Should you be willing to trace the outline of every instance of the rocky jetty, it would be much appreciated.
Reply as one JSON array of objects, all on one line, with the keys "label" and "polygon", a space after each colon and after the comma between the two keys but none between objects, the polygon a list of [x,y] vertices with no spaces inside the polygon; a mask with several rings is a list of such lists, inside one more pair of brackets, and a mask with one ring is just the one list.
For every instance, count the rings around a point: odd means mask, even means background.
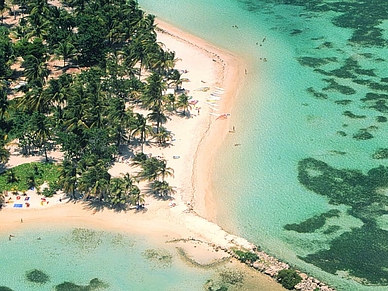
[{"label": "rocky jetty", "polygon": [[[275,279],[277,278],[279,271],[286,269],[290,269],[291,267],[289,264],[285,263],[274,257],[269,255],[253,245],[251,249],[247,250],[240,245],[234,242],[236,244],[232,247],[227,247],[221,246],[201,240],[194,238],[188,238],[186,239],[176,239],[165,242],[167,243],[171,243],[183,241],[187,242],[191,241],[195,241],[207,244],[212,247],[216,251],[224,251],[232,257],[246,264],[252,268]],[[302,278],[301,282],[296,285],[293,289],[303,291],[336,291],[336,289],[330,287],[326,284],[315,278],[311,277],[304,273],[292,267],[296,272]],[[246,252],[250,252],[257,255],[258,259],[253,262],[249,261],[248,260],[244,261],[236,254],[236,250],[242,250]]]}]

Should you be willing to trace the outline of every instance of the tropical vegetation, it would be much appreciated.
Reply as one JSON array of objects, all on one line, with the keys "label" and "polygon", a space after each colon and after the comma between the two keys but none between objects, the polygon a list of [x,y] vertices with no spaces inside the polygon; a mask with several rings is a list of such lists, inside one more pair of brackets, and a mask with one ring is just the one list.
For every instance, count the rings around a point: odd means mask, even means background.
[{"label": "tropical vegetation", "polygon": [[9,158],[8,144],[14,143],[22,155],[43,155],[46,162],[50,162],[49,151],[58,150],[64,152],[64,160],[58,167],[57,186],[74,199],[79,192],[86,199],[103,201],[114,206],[139,205],[144,204],[144,194],[139,192],[138,181],[148,181],[154,194],[164,196],[173,194],[174,190],[164,178],[174,175],[164,159],[146,158],[142,161],[133,161],[140,169],[137,175],[127,175],[112,178],[108,171],[121,151],[123,145],[132,144],[141,148],[140,153],[144,151],[144,144],[155,143],[164,147],[171,139],[173,134],[165,127],[173,114],[187,115],[191,107],[187,95],[163,94],[168,87],[178,88],[181,84],[179,71],[174,68],[177,60],[175,54],[156,41],[156,27],[153,16],[144,12],[135,0],[92,0],[88,1],[72,0],[62,0],[56,7],[45,0],[8,0],[1,11],[4,18],[12,17],[18,20],[16,25],[0,25],[0,165],[4,166]]}]

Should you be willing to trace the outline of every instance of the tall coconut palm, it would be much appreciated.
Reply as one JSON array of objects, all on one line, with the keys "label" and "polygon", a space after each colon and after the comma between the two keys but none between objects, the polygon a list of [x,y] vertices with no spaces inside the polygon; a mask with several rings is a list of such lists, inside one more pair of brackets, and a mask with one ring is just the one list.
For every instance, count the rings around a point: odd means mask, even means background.
[{"label": "tall coconut palm", "polygon": [[160,146],[161,146],[165,145],[167,141],[171,140],[172,136],[172,135],[171,131],[168,131],[165,127],[161,126],[159,130],[159,133],[158,133],[154,135],[159,145]]},{"label": "tall coconut palm", "polygon": [[113,207],[122,206],[123,206],[129,202],[130,200],[129,198],[123,190],[123,180],[120,178],[112,178],[110,182],[109,201]]},{"label": "tall coconut palm", "polygon": [[17,107],[27,111],[32,112],[46,113],[48,110],[50,105],[49,102],[48,96],[43,88],[39,87],[34,87],[31,89],[26,93],[22,96],[16,99],[17,103]]},{"label": "tall coconut palm", "polygon": [[183,114],[185,117],[187,112],[188,113],[190,109],[191,109],[193,105],[189,102],[189,98],[191,98],[185,94],[182,94],[178,96],[178,100],[176,105],[177,107],[178,108],[183,109]]},{"label": "tall coconut palm", "polygon": [[75,198],[75,193],[77,186],[77,169],[76,164],[69,159],[65,158],[61,165],[59,167],[59,172],[58,183],[59,185],[65,193],[70,194],[72,198]]},{"label": "tall coconut palm", "polygon": [[154,107],[161,109],[162,105],[163,97],[163,90],[164,92],[166,88],[167,90],[167,85],[162,75],[161,75],[157,73],[153,73],[148,77],[147,78],[147,85],[146,85],[142,99],[143,106],[147,108],[147,109],[156,108]]},{"label": "tall coconut palm", "polygon": [[153,134],[152,126],[151,126],[147,124],[147,119],[141,114],[136,112],[135,116],[135,120],[133,124],[131,126],[131,136],[135,137],[138,136],[140,137],[141,149],[142,152],[144,152],[144,144],[146,140],[147,137]]},{"label": "tall coconut palm", "polygon": [[50,73],[50,71],[47,67],[47,63],[43,60],[43,61],[32,55],[29,55],[25,60],[23,64],[25,66],[24,73],[25,76],[27,80],[30,84],[35,84],[40,87],[43,87]]},{"label": "tall coconut palm", "polygon": [[133,167],[141,167],[143,164],[148,158],[148,156],[142,152],[138,152],[140,153],[134,154],[136,155],[132,158],[130,166],[131,165]]},{"label": "tall coconut palm", "polygon": [[175,86],[175,88],[177,91],[182,84],[181,73],[176,69],[174,69],[170,71],[167,77],[168,79],[168,85],[171,86]]},{"label": "tall coconut palm", "polygon": [[129,197],[131,204],[139,206],[140,205],[145,202],[144,201],[144,194],[142,194],[138,186],[133,183],[137,182],[134,177],[133,177],[128,173],[126,173],[122,178],[123,183],[123,187],[125,194]]},{"label": "tall coconut palm", "polygon": [[142,181],[147,181],[151,182],[159,179],[160,178],[161,178],[163,182],[165,178],[169,176],[173,176],[174,172],[172,168],[168,167],[167,168],[167,163],[164,159],[154,158],[156,157],[152,157],[148,159],[140,166],[142,166],[142,170],[137,174],[137,178]]},{"label": "tall coconut palm", "polygon": [[131,189],[130,196],[131,201],[130,199],[132,205],[137,205],[135,206],[140,207],[140,205],[144,204],[145,200],[145,196],[140,190],[136,185],[136,187]]},{"label": "tall coconut palm", "polygon": [[5,148],[7,136],[5,134],[1,133],[0,134],[0,164],[5,164],[8,162],[10,155],[9,149]]},{"label": "tall coconut palm", "polygon": [[135,38],[131,41],[129,45],[125,46],[123,51],[124,55],[124,61],[126,66],[130,67],[134,67],[138,63],[140,63],[138,74],[138,78],[141,78],[142,69],[148,65],[147,62],[149,59],[149,55],[155,48],[155,44],[154,40],[149,38],[149,36],[141,34]]},{"label": "tall coconut palm", "polygon": [[7,116],[9,105],[7,90],[8,89],[6,84],[5,81],[1,81],[3,82],[0,82],[0,121],[3,121],[6,116]]},{"label": "tall coconut palm", "polygon": [[74,45],[69,41],[65,41],[67,40],[60,42],[57,47],[54,51],[55,55],[56,53],[57,58],[62,58],[63,60],[63,67],[67,66],[66,65],[66,61],[70,58],[74,57],[76,55],[77,51]]},{"label": "tall coconut palm", "polygon": [[51,136],[52,132],[51,127],[49,123],[49,117],[43,114],[36,112],[32,115],[32,119],[31,121],[35,135],[36,146],[44,148],[43,149],[44,153],[46,162],[48,162],[47,147],[47,143]]},{"label": "tall coconut palm", "polygon": [[174,175],[174,171],[171,167],[167,167],[167,161],[164,159],[159,159],[159,165],[157,173],[157,177],[162,179],[163,182],[167,177],[173,177]]},{"label": "tall coconut palm", "polygon": [[151,121],[156,123],[156,134],[159,134],[160,129],[161,125],[167,122],[168,118],[162,111],[159,107],[154,107],[151,112],[147,115],[147,118]]},{"label": "tall coconut palm", "polygon": [[111,127],[116,138],[116,145],[119,150],[122,139],[123,140],[127,140],[126,134],[127,130],[135,123],[135,118],[134,118],[132,110],[127,110],[123,99],[116,97],[112,97],[114,98],[110,98],[108,112],[108,122]]},{"label": "tall coconut palm", "polygon": [[174,187],[170,186],[168,182],[164,181],[154,181],[151,186],[152,191],[156,194],[160,196],[171,196],[171,195],[176,193],[176,189],[175,191]]},{"label": "tall coconut palm", "polygon": [[83,166],[80,172],[80,177],[78,181],[78,187],[79,191],[85,194],[85,199],[92,198],[96,198],[101,201],[108,197],[109,193],[109,189],[110,175],[107,171],[105,162],[95,161],[89,160],[91,161],[87,161],[86,160],[87,164]]}]

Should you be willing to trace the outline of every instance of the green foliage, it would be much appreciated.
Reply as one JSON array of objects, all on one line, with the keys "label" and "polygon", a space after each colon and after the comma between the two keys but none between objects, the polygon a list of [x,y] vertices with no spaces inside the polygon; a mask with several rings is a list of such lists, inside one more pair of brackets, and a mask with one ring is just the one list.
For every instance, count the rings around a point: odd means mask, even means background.
[{"label": "green foliage", "polygon": [[259,259],[259,256],[255,253],[250,251],[234,250],[234,253],[239,257],[240,261],[245,262],[254,262]]},{"label": "green foliage", "polygon": [[58,166],[54,164],[50,163],[27,163],[15,167],[0,174],[0,188],[2,189],[11,190],[11,188],[16,187],[19,191],[28,190],[31,186],[42,185],[45,181],[49,183],[55,183],[58,179]]},{"label": "green foliage", "polygon": [[279,272],[277,276],[277,280],[281,283],[283,287],[289,290],[292,290],[294,287],[296,285],[302,281],[302,279],[297,273],[295,270],[288,269],[284,269],[280,271]]},{"label": "green foliage", "polygon": [[53,197],[53,196],[56,192],[55,190],[50,188],[51,187],[46,187],[48,188],[44,188],[42,192],[42,195],[46,197]]},{"label": "green foliage", "polygon": [[35,270],[28,271],[26,274],[26,276],[27,280],[34,283],[43,284],[44,284],[51,280],[50,279],[48,275],[42,271],[37,269],[33,269]]},{"label": "green foliage", "polygon": [[0,291],[12,291],[14,290],[5,286],[0,286]]}]

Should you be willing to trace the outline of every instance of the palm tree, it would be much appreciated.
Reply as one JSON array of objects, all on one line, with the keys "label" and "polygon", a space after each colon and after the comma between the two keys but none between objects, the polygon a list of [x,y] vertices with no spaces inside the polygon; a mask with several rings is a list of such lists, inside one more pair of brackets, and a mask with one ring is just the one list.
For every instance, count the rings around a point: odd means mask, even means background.
[{"label": "palm tree", "polygon": [[17,98],[17,107],[27,111],[30,112],[36,112],[43,113],[47,112],[50,104],[49,103],[48,97],[50,97],[45,93],[47,92],[40,87],[34,87],[22,96]]},{"label": "palm tree", "polygon": [[9,150],[5,148],[6,143],[7,135],[0,133],[0,164],[5,164],[8,162],[10,155],[10,154]]},{"label": "palm tree", "polygon": [[65,158],[61,165],[59,167],[59,172],[58,183],[65,193],[70,194],[72,198],[75,198],[75,193],[77,186],[77,168],[75,163],[70,160],[66,158]]},{"label": "palm tree", "polygon": [[35,135],[35,139],[37,143],[36,145],[39,147],[43,147],[43,149],[45,157],[46,162],[48,162],[47,149],[47,143],[50,138],[52,131],[50,126],[49,123],[48,117],[41,113],[35,112],[32,116],[32,122],[33,128]]},{"label": "palm tree", "polygon": [[164,103],[167,111],[171,112],[175,111],[176,103],[176,98],[175,94],[167,94],[165,95],[164,96]]},{"label": "palm tree", "polygon": [[132,127],[131,132],[131,136],[135,137],[136,136],[140,136],[141,150],[143,153],[144,149],[144,144],[146,140],[147,136],[152,135],[153,133],[152,126],[151,126],[147,124],[147,119],[141,114],[136,112],[135,117],[135,122],[130,126]]},{"label": "palm tree", "polygon": [[85,194],[85,200],[91,197],[98,198],[100,201],[110,197],[108,197],[109,193],[110,174],[107,172],[106,165],[105,161],[95,161],[91,160],[85,161],[87,163],[82,168],[80,172],[80,177],[78,181],[78,189]]},{"label": "palm tree", "polygon": [[126,173],[122,178],[123,183],[123,187],[125,194],[129,197],[131,204],[135,205],[140,206],[140,204],[144,203],[144,193],[143,195],[137,185],[134,185],[134,182],[138,182],[128,173]]},{"label": "palm tree", "polygon": [[137,186],[134,188],[132,188],[130,195],[130,200],[132,205],[137,205],[138,209],[140,206],[140,205],[144,204],[145,200],[145,196],[140,190]]},{"label": "palm tree", "polygon": [[63,41],[63,42],[58,43],[58,47],[54,50],[54,52],[57,56],[58,57],[62,57],[63,59],[63,67],[67,66],[66,65],[66,60],[72,57],[74,57],[77,52],[76,48],[75,47],[71,42],[67,41]]},{"label": "palm tree", "polygon": [[28,82],[29,83],[33,83],[40,87],[43,87],[47,78],[49,77],[50,71],[47,67],[47,63],[44,61],[42,61],[36,57],[32,55],[29,55],[26,59],[23,64],[25,66],[24,73],[25,76]]},{"label": "palm tree", "polygon": [[5,5],[5,0],[0,0],[0,6],[1,20],[2,24],[4,19],[3,12],[4,14],[4,12],[7,8],[6,3]]},{"label": "palm tree", "polygon": [[176,193],[176,190],[165,181],[154,181],[151,186],[151,188],[155,194],[159,195],[160,196],[169,196]]},{"label": "palm tree", "polygon": [[3,205],[5,202],[5,195],[3,191],[1,194],[0,192],[0,211],[2,209]]},{"label": "palm tree", "polygon": [[161,109],[162,105],[163,97],[163,91],[167,88],[167,84],[164,80],[163,76],[157,73],[153,73],[148,77],[147,78],[147,83],[142,99],[143,106],[149,109],[152,108],[156,108]]},{"label": "palm tree", "polygon": [[158,107],[154,107],[150,113],[147,116],[148,119],[153,122],[156,122],[156,134],[159,134],[159,132],[161,125],[167,122],[167,118],[168,118]]},{"label": "palm tree", "polygon": [[109,100],[108,117],[108,121],[111,127],[114,131],[114,135],[116,136],[116,145],[119,150],[121,141],[126,139],[126,132],[131,126],[131,125],[135,123],[133,114],[132,110],[126,110],[126,106],[124,101],[122,98],[114,97]]},{"label": "palm tree", "polygon": [[162,178],[162,181],[164,181],[166,177],[173,177],[174,175],[174,171],[171,167],[167,167],[167,161],[164,159],[159,159],[159,166],[157,174],[158,178]]},{"label": "palm tree", "polygon": [[172,69],[174,70],[171,70],[167,77],[170,82],[168,84],[169,86],[174,85],[176,90],[178,90],[180,85],[182,84],[181,76],[180,72],[176,69]]},{"label": "palm tree", "polygon": [[122,205],[124,205],[128,202],[129,198],[126,196],[124,191],[123,190],[123,180],[119,178],[112,178],[110,182],[110,188],[109,201],[112,205],[114,207]]},{"label": "palm tree", "polygon": [[40,14],[38,13],[31,14],[30,12],[30,14],[27,18],[30,25],[29,26],[29,31],[26,35],[27,40],[28,39],[35,38],[35,37],[45,39],[45,38],[48,34],[48,30],[49,30],[51,24],[50,21]]},{"label": "palm tree", "polygon": [[147,160],[148,156],[142,152],[138,152],[140,153],[134,154],[136,155],[132,158],[130,166],[131,165],[133,167],[141,167],[146,160]]},{"label": "palm tree", "polygon": [[172,168],[168,167],[167,166],[167,162],[163,159],[152,157],[143,162],[141,166],[142,166],[142,170],[137,174],[137,178],[141,181],[154,181],[159,179],[161,177],[163,182],[165,178],[169,176],[173,176],[174,172]]},{"label": "palm tree", "polygon": [[171,140],[172,136],[172,133],[166,129],[166,128],[162,126],[159,130],[159,133],[155,134],[155,137],[159,145],[160,146],[165,145],[168,140]]},{"label": "palm tree", "polygon": [[9,104],[7,93],[7,86],[4,80],[0,82],[0,121],[3,121],[5,116],[7,115]]},{"label": "palm tree", "polygon": [[178,100],[176,105],[178,109],[179,108],[183,109],[183,115],[186,116],[186,111],[189,112],[193,105],[189,102],[189,98],[191,98],[185,94],[182,94],[178,96]]}]

